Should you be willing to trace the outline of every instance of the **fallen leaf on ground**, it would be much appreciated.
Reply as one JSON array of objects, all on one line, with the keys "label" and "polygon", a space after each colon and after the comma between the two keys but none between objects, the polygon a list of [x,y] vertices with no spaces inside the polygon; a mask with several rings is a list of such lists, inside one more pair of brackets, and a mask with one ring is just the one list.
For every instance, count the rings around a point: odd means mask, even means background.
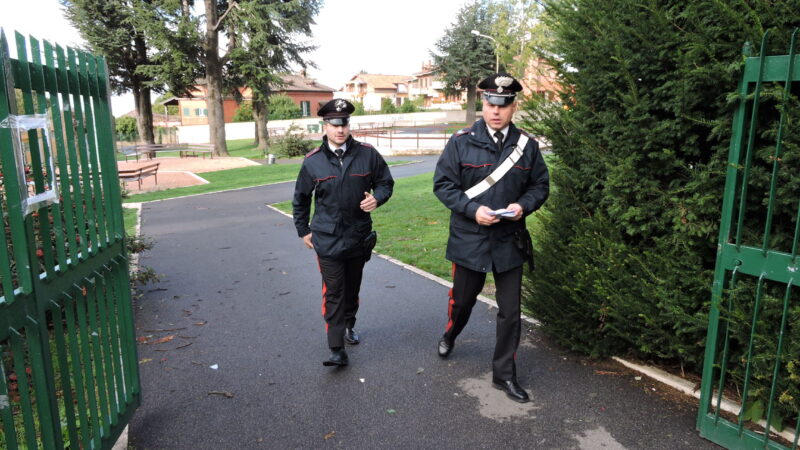
[{"label": "fallen leaf on ground", "polygon": [[139,361],[139,364],[143,364],[152,361],[152,358],[144,358]]},{"label": "fallen leaf on ground", "polygon": [[325,441],[331,438],[335,435],[336,432],[334,431],[332,431],[328,433],[324,436]]},{"label": "fallen leaf on ground", "polygon": [[619,373],[611,371],[595,370],[595,373],[602,375],[619,375]]},{"label": "fallen leaf on ground", "polygon": [[211,391],[207,393],[209,394],[207,395],[218,395],[223,396],[227,398],[233,398],[234,396],[234,394],[230,392],[226,391]]},{"label": "fallen leaf on ground", "polygon": [[416,374],[418,375],[424,372],[424,368],[421,368],[421,367],[417,369]]},{"label": "fallen leaf on ground", "polygon": [[388,408],[387,413],[391,414],[395,414],[396,412],[397,411],[393,409],[389,409]]},{"label": "fallen leaf on ground", "polygon": [[196,326],[203,326],[208,323],[206,322],[208,321],[200,321],[202,322],[197,322],[193,324]]},{"label": "fallen leaf on ground", "polygon": [[168,335],[170,336],[163,337],[147,343],[152,345],[153,344],[159,344],[172,341],[176,336],[177,335]]}]

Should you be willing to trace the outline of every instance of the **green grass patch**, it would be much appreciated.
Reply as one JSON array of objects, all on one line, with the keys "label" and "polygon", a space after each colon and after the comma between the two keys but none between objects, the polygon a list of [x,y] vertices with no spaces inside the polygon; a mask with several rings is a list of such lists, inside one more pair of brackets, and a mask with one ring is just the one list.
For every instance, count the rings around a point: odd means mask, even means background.
[{"label": "green grass patch", "polygon": [[136,208],[127,208],[123,207],[123,219],[125,234],[127,236],[135,236],[137,218],[138,214]]},{"label": "green grass patch", "polygon": [[282,164],[278,165],[262,165],[217,171],[200,173],[199,176],[207,180],[208,184],[178,188],[132,195],[122,201],[126,202],[144,202],[178,197],[182,196],[216,192],[233,189],[257,186],[295,180],[299,171],[300,164]]}]

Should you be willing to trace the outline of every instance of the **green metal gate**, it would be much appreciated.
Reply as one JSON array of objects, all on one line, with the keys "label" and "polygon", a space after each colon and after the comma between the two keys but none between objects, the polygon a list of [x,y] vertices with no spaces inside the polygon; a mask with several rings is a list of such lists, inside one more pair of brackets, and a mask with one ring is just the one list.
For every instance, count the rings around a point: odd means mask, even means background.
[{"label": "green metal gate", "polygon": [[[798,244],[800,237],[800,182],[798,136],[798,92],[800,88],[800,63],[795,55],[798,30],[790,38],[788,55],[766,56],[770,33],[764,34],[759,57],[748,57],[738,91],[739,101],[734,115],[713,288],[697,426],[702,436],[728,448],[771,448],[776,449],[797,448],[800,398],[800,354],[797,339],[800,321],[797,287],[800,283]],[[733,397],[733,412],[724,412],[727,397]],[[772,425],[771,432],[765,432],[767,422]]]},{"label": "green metal gate", "polygon": [[4,227],[2,238],[6,251],[0,251],[0,433],[0,448],[111,448],[139,403],[139,379],[121,205],[110,110],[107,70],[103,58],[29,38],[29,52],[23,35],[15,34],[17,59],[11,59],[5,34],[0,29],[0,206]]}]

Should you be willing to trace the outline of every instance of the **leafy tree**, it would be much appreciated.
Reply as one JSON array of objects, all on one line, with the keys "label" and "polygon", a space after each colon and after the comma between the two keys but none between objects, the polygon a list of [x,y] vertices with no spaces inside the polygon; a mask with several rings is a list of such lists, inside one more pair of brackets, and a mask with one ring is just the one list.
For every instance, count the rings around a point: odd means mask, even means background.
[{"label": "leafy tree", "polygon": [[274,94],[269,97],[268,103],[269,117],[270,120],[280,120],[293,119],[302,117],[302,109],[296,104],[292,98],[284,94]]},{"label": "leafy tree", "polygon": [[[448,95],[459,93],[466,89],[467,93],[467,104],[474,104],[476,100],[477,85],[480,80],[494,72],[495,52],[493,41],[472,34],[472,30],[476,30],[482,34],[489,34],[491,25],[488,0],[476,0],[462,7],[455,20],[436,43],[436,51],[431,52],[435,65],[434,73],[440,75],[445,86],[444,93]],[[473,123],[475,119],[475,110],[467,109],[467,123]]]},{"label": "leafy tree", "polygon": [[123,116],[115,119],[115,129],[118,140],[125,141],[135,141],[138,137],[137,119],[129,116]]},{"label": "leafy tree", "polygon": [[488,35],[494,38],[497,43],[496,49],[500,64],[507,72],[518,78],[524,75],[530,61],[538,56],[540,49],[547,45],[549,37],[546,25],[540,19],[543,9],[539,0],[503,0],[495,2],[490,5],[490,14],[492,18]]},{"label": "leafy tree", "polygon": [[381,102],[380,113],[383,114],[393,114],[397,112],[397,108],[395,107],[393,99],[384,97],[385,98],[381,98]]},{"label": "leafy tree", "polygon": [[253,109],[256,125],[259,149],[265,150],[268,144],[267,123],[270,117],[269,99],[274,91],[281,88],[284,84],[281,74],[288,72],[293,63],[305,69],[313,64],[305,59],[304,54],[314,49],[313,45],[301,42],[300,38],[310,36],[314,16],[318,13],[321,1],[315,0],[273,1],[250,0],[239,2],[236,10],[232,11],[228,27],[231,37],[227,59],[228,72],[238,85],[245,85],[252,90]]},{"label": "leafy tree", "polygon": [[253,108],[252,101],[242,101],[234,114],[233,118],[233,122],[248,122],[253,121]]},{"label": "leafy tree", "polygon": [[[209,139],[210,143],[214,145],[214,154],[218,156],[228,156],[225,134],[223,103],[223,71],[224,61],[219,52],[219,34],[223,29],[223,25],[227,16],[233,8],[239,6],[236,0],[229,3],[225,0],[204,0],[205,12],[205,31],[202,43],[202,60],[205,71],[206,91],[206,100],[208,109]],[[231,41],[236,38],[235,33],[229,33]]]},{"label": "leafy tree", "polygon": [[400,107],[398,112],[403,113],[411,113],[419,111],[422,98],[413,100],[408,98],[406,98]]},{"label": "leafy tree", "polygon": [[[537,230],[537,272],[526,280],[526,305],[560,343],[593,356],[633,352],[641,357],[668,360],[696,370],[702,361],[732,116],[732,106],[742,66],[742,43],[759,42],[766,28],[774,29],[770,52],[787,53],[789,35],[797,19],[797,1],[720,2],[709,0],[549,0],[544,19],[554,34],[548,63],[557,68],[565,87],[559,104],[529,103],[524,109],[534,118],[526,124],[541,130],[552,145],[551,179],[555,187],[540,217],[542,224]],[[800,194],[796,157],[786,155],[783,162],[789,171],[780,184],[795,204],[780,204],[775,227],[774,241],[791,242],[796,201]],[[766,145],[755,159],[756,173],[751,190],[763,193],[770,180],[764,167],[772,165]],[[753,194],[747,225],[755,224],[764,199]],[[774,128],[765,128],[759,139],[774,138]],[[797,350],[800,332],[795,326],[792,342]],[[732,319],[747,316],[744,310],[734,309]],[[792,106],[795,118],[800,109],[795,98]],[[786,144],[798,149],[796,136]],[[742,349],[734,344],[732,356]],[[743,282],[742,292],[752,288]]]},{"label": "leafy tree", "polygon": [[351,102],[354,106],[355,110],[354,109],[353,115],[365,115],[366,113],[365,107],[363,101],[352,100]]},{"label": "leafy tree", "polygon": [[105,56],[109,67],[109,77],[112,90],[117,93],[132,92],[136,106],[139,134],[146,143],[154,143],[151,91],[163,91],[165,85],[175,92],[184,92],[196,73],[196,69],[192,70],[191,58],[187,53],[191,53],[191,43],[193,39],[191,19],[182,15],[178,4],[171,0],[132,0],[128,1],[80,0],[60,0],[66,18],[76,27],[87,42],[90,52]]}]

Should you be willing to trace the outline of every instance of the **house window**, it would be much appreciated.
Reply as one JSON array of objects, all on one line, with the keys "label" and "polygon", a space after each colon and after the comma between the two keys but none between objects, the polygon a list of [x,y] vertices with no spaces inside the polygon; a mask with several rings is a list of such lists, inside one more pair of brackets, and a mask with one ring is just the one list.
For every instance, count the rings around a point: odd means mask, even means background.
[{"label": "house window", "polygon": [[208,116],[208,109],[203,109],[203,116],[206,117]]},{"label": "house window", "polygon": [[311,107],[310,101],[301,101],[300,103],[302,115],[302,117],[307,117],[311,115],[310,107]]},{"label": "house window", "polygon": [[186,116],[190,116],[190,108],[183,108],[183,115]]}]

